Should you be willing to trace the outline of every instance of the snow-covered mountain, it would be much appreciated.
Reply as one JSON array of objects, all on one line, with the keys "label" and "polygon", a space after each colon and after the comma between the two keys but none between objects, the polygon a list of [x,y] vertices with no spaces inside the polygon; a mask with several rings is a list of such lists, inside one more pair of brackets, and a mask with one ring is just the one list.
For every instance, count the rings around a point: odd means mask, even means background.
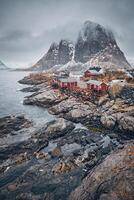
[{"label": "snow-covered mountain", "polygon": [[122,68],[127,69],[131,68],[130,64],[127,61],[123,53],[118,46],[114,37],[113,33],[109,30],[98,24],[90,21],[86,21],[83,26],[79,34],[75,47],[75,58],[76,62],[80,62],[84,63],[89,62],[91,66],[92,65],[100,65],[105,68],[117,68],[115,69]]},{"label": "snow-covered mountain", "polygon": [[34,66],[29,69],[31,70],[35,70],[39,71],[46,70],[65,70],[63,69],[72,70],[78,70],[84,68],[86,62],[86,66],[89,65],[100,65],[104,68],[117,69],[131,69],[131,66],[126,59],[123,52],[122,52],[117,44],[113,34],[111,30],[109,30],[102,26],[96,23],[90,21],[86,21],[83,26],[78,35],[77,41],[76,42],[74,46],[72,42],[66,40],[62,40],[58,43],[60,44],[53,43],[48,51]]},{"label": "snow-covered mountain", "polygon": [[58,43],[60,44],[54,43],[53,42],[49,49],[47,53],[33,66],[30,68],[33,70],[40,71],[44,70],[48,70],[54,66],[57,65],[55,66],[59,65],[59,66],[63,65],[67,63],[71,60],[74,55],[74,46],[72,42],[66,40],[62,40]]},{"label": "snow-covered mountain", "polygon": [[0,70],[8,70],[9,69],[1,60],[0,63]]},{"label": "snow-covered mountain", "polygon": [[78,61],[85,63],[86,62],[90,59],[91,55],[93,55],[97,53],[103,49],[105,49],[108,45],[113,44],[111,45],[116,45],[116,42],[112,33],[112,32],[106,29],[102,26],[96,23],[94,23],[90,21],[86,21],[83,26],[79,33],[79,34],[75,47],[75,60]]}]

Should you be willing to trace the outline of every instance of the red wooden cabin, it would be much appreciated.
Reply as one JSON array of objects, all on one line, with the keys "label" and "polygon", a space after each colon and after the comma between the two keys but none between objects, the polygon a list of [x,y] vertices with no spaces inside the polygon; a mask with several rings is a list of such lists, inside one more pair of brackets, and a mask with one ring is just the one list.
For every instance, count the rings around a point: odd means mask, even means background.
[{"label": "red wooden cabin", "polygon": [[89,80],[87,83],[87,89],[91,90],[100,91],[107,91],[108,89],[108,85],[105,83],[101,81],[93,80]]},{"label": "red wooden cabin", "polygon": [[76,87],[77,87],[77,80],[73,78],[68,78],[64,79],[59,79],[58,83],[59,87],[64,88],[72,89]]},{"label": "red wooden cabin", "polygon": [[93,67],[89,69],[84,72],[84,78],[90,78],[92,76],[97,76],[103,74],[103,69],[102,71],[101,67]]}]

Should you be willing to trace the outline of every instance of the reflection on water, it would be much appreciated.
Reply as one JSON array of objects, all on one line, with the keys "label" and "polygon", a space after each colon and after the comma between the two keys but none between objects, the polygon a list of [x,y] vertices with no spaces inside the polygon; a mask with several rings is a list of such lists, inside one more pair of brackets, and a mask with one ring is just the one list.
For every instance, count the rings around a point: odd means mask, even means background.
[{"label": "reflection on water", "polygon": [[47,112],[47,110],[46,109],[34,106],[27,105],[23,105],[23,100],[26,95],[30,95],[29,94],[21,92],[20,89],[23,89],[21,88],[26,87],[26,85],[22,85],[18,83],[18,80],[22,79],[24,76],[28,75],[28,72],[18,72],[2,71],[1,69],[0,74],[0,117],[1,117],[12,114],[23,114],[28,118],[33,120],[36,124],[36,126],[38,126],[49,121],[55,117],[51,115]]}]

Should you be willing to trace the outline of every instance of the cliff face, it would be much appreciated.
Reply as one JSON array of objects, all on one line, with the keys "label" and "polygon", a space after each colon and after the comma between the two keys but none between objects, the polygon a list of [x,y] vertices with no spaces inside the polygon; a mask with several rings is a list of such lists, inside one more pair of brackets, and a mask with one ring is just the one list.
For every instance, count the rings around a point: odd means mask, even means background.
[{"label": "cliff face", "polygon": [[98,24],[88,21],[86,21],[83,26],[80,32],[76,43],[75,50],[75,60],[78,61],[83,62],[83,63],[88,61],[89,60],[91,55],[95,54],[106,48],[107,46],[112,45],[112,46],[116,45],[116,42],[113,35],[111,31],[105,29],[105,28]]},{"label": "cliff face", "polygon": [[59,44],[53,43],[48,51],[31,69],[34,70],[40,71],[44,70],[48,70],[58,65],[64,69],[64,65],[73,60],[75,64],[77,63],[81,63],[81,67],[82,69],[84,63],[88,63],[88,65],[100,65],[105,68],[116,69],[120,68],[127,69],[131,69],[130,65],[127,61],[123,53],[118,46],[114,37],[113,33],[109,30],[98,24],[90,21],[86,21],[83,26],[79,33],[78,38],[75,45],[69,41],[65,40],[60,40]]},{"label": "cliff face", "polygon": [[91,55],[90,61],[91,65],[98,65],[98,64],[105,68],[105,69],[114,70],[120,69],[124,69],[128,70],[132,68],[131,66],[126,59],[123,52],[120,49],[117,45],[110,45],[108,46],[104,49],[93,55]]},{"label": "cliff face", "polygon": [[114,37],[113,33],[109,30],[98,24],[88,21],[86,22],[85,22],[83,27],[79,34],[78,39],[75,46],[75,58],[76,62],[80,62],[85,63],[89,61],[91,63],[89,64],[97,65],[101,65],[105,67],[112,67],[119,68],[117,67],[126,68],[131,68],[130,64],[127,61],[123,53],[118,46]]}]

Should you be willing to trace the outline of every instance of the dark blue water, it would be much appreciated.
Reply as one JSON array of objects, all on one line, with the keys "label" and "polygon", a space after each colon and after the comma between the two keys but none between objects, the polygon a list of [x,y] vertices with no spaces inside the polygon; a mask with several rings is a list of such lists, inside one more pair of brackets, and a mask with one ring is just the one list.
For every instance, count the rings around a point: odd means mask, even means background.
[{"label": "dark blue water", "polygon": [[31,95],[28,93],[24,93],[19,90],[23,88],[24,87],[26,87],[26,85],[22,85],[18,83],[18,80],[22,79],[25,76],[29,74],[28,72],[24,72],[6,71],[2,71],[1,69],[0,74],[0,117],[1,117],[12,114],[23,114],[29,119],[33,120],[35,125],[37,126],[47,122],[53,119],[55,117],[48,113],[46,109],[35,106],[25,105],[22,104],[23,100],[26,95]]}]

